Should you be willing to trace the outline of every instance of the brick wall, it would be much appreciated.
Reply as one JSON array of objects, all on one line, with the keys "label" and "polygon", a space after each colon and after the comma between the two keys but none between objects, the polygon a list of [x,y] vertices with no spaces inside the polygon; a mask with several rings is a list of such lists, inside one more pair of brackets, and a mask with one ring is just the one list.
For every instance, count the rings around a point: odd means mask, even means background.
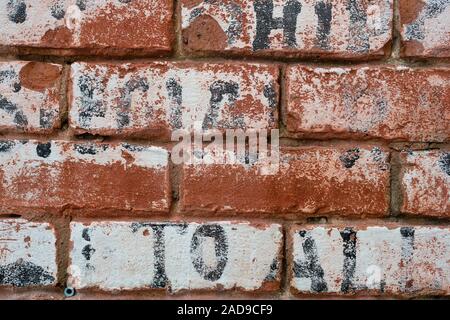
[{"label": "brick wall", "polygon": [[[187,297],[270,297],[288,299],[307,297],[405,297],[450,296],[450,2],[433,0],[148,0],[136,1],[114,0],[0,0],[0,265],[0,297],[64,299],[64,288],[76,288],[75,298],[110,297],[138,298]],[[229,129],[258,130],[280,129],[279,170],[268,175],[263,164],[240,161],[231,164],[218,161],[175,163],[171,135],[179,128],[191,133],[198,130],[213,129],[222,138]]]}]

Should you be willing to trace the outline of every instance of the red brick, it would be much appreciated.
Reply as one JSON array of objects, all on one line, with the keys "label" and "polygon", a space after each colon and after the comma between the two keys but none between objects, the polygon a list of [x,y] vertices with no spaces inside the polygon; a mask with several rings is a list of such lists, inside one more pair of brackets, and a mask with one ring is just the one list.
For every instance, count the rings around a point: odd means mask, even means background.
[{"label": "red brick", "polygon": [[151,0],[129,1],[110,0],[90,1],[77,1],[61,0],[42,0],[37,2],[0,0],[0,7],[2,28],[0,30],[0,46],[7,47],[47,49],[50,53],[59,55],[74,54],[125,54],[131,52],[135,54],[162,54],[171,51],[173,34],[173,0]]},{"label": "red brick", "polygon": [[402,167],[401,172],[401,182],[403,203],[401,209],[402,212],[415,215],[446,217],[450,217],[450,151],[417,151],[401,154]]},{"label": "red brick", "polygon": [[283,119],[289,134],[296,137],[321,138],[379,138],[389,140],[440,142],[450,140],[450,68],[435,68],[413,69],[404,67],[374,66],[334,68],[311,67],[299,65],[288,66],[285,77],[286,85],[286,93]]},{"label": "red brick", "polygon": [[78,210],[83,214],[107,212],[168,212],[171,197],[168,170],[168,152],[162,148],[120,144],[83,143],[56,141],[45,142],[29,141],[1,141],[0,146],[0,213],[60,212],[66,209]]},{"label": "red brick", "polygon": [[71,67],[70,104],[70,126],[77,134],[86,133],[105,135],[112,135],[146,137],[159,136],[169,137],[172,130],[182,128],[188,130],[241,128],[242,129],[269,129],[277,127],[278,83],[278,67],[274,65],[235,63],[229,63],[154,62],[146,63],[113,64],[75,63]]},{"label": "red brick", "polygon": [[226,53],[246,55],[304,56],[326,58],[343,58],[382,57],[390,47],[393,14],[393,0],[362,1],[346,0],[325,1],[319,0],[300,0],[296,1],[278,0],[240,0],[215,2],[203,0],[196,1],[181,0],[181,17],[183,42],[185,51],[203,54]]},{"label": "red brick", "polygon": [[310,216],[326,214],[369,216],[382,216],[387,214],[389,203],[388,199],[389,177],[388,153],[377,147],[356,147],[323,147],[282,148],[280,156],[279,171],[272,171],[269,175],[265,165],[261,163],[246,164],[242,162],[235,164],[218,164],[213,161],[209,163],[184,164],[181,185],[181,211],[189,213],[235,213],[288,214]]},{"label": "red brick", "polygon": [[20,132],[43,133],[49,133],[60,127],[60,110],[59,101],[62,67],[58,65],[46,63],[34,62],[10,61],[12,62],[0,62],[0,132]]},{"label": "red brick", "polygon": [[402,39],[402,55],[405,56],[426,58],[427,57],[450,57],[450,6],[448,1],[422,0],[400,0],[399,4],[400,10],[400,31]]},{"label": "red brick", "polygon": [[425,226],[397,225],[385,222],[381,225],[359,225],[352,223],[343,226],[315,225],[296,226],[290,230],[290,240],[292,256],[288,258],[290,262],[291,284],[292,291],[297,294],[332,295],[348,295],[397,296],[450,295],[450,272],[448,254],[450,247],[450,228],[442,226]]}]

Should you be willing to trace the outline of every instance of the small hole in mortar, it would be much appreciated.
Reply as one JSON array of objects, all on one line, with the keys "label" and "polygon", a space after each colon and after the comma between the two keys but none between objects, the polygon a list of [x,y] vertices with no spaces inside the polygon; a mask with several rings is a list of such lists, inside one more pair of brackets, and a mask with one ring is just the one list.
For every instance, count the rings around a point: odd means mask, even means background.
[{"label": "small hole in mortar", "polygon": [[73,297],[76,293],[75,289],[71,287],[66,287],[64,290],[64,295],[67,297]]}]

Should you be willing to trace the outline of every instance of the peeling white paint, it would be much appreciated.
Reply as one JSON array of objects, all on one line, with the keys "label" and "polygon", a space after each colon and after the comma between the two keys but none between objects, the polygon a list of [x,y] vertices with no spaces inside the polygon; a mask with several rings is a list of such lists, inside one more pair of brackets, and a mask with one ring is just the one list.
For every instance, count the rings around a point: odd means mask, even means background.
[{"label": "peeling white paint", "polygon": [[43,223],[29,222],[23,219],[2,219],[0,222],[0,285],[28,286],[35,285],[44,286],[56,284],[57,278],[56,251],[55,244],[56,240],[53,227],[47,223]]},{"label": "peeling white paint", "polygon": [[[332,16],[330,26],[329,47],[321,50],[317,45],[317,38],[318,18],[315,7],[319,0],[301,0],[301,10],[296,19],[296,30],[295,37],[297,45],[293,48],[289,48],[283,40],[284,31],[280,28],[271,30],[269,37],[269,50],[302,50],[306,52],[328,52],[336,54],[342,53],[346,54],[350,53],[361,54],[357,52],[352,52],[351,47],[354,43],[357,36],[352,34],[350,30],[350,12],[347,1],[332,1]],[[225,50],[242,49],[252,50],[252,46],[257,30],[256,13],[254,7],[254,1],[246,0],[240,0],[235,3],[241,13],[234,12],[229,5],[220,3],[219,4],[202,1],[189,9],[190,4],[182,2],[181,10],[182,28],[187,29],[196,18],[191,18],[195,12],[201,11],[203,15],[207,15],[215,20],[226,34],[233,26],[240,25],[241,30],[236,39],[234,34],[228,36],[228,42]],[[368,39],[369,52],[380,50],[391,38],[391,25],[393,18],[393,0],[378,0],[366,8],[367,24],[363,26],[357,26],[358,34],[367,35]],[[272,18],[281,18],[283,9],[288,2],[285,0],[273,0],[274,8]]]},{"label": "peeling white paint", "polygon": [[[15,61],[13,62],[0,62],[0,98],[5,108],[0,107],[0,130],[28,131],[41,132],[52,129],[59,121],[60,113],[59,107],[58,90],[59,84],[57,80],[54,86],[47,88],[42,92],[29,89],[20,83],[20,70],[30,62]],[[19,124],[15,122],[15,117],[19,114],[26,124]],[[41,122],[41,113],[48,115],[45,118],[46,124],[44,127]],[[59,65],[49,64],[49,66],[57,67],[60,71],[63,68]],[[11,105],[15,106],[16,110],[11,110]]]},{"label": "peeling white paint", "polygon": [[[122,64],[124,65],[73,63],[71,72],[73,97],[69,114],[72,127],[90,132],[110,130],[117,132],[133,132],[149,129],[156,129],[162,126],[169,129],[185,129],[190,131],[195,129],[197,124],[201,126],[206,116],[211,112],[212,96],[211,87],[216,83],[236,83],[236,99],[226,92],[216,106],[218,114],[213,123],[214,128],[233,128],[264,129],[275,126],[274,109],[264,91],[265,86],[276,88],[278,71],[273,67],[255,64],[242,65],[236,64],[195,64],[189,65],[173,63],[160,63],[156,62],[146,65]],[[93,114],[88,120],[84,115],[86,106],[79,83],[88,77],[96,84],[101,84],[99,88],[94,86],[92,101],[99,104],[104,111],[104,115]],[[149,89],[138,88],[128,93],[127,82],[144,80]],[[175,99],[167,87],[167,83],[176,83],[181,94]],[[128,115],[129,123],[123,127],[119,125],[119,114],[124,112]],[[235,106],[244,103],[245,107],[236,112]],[[124,111],[122,103],[130,103],[129,109]],[[181,98],[181,104],[176,100]]]},{"label": "peeling white paint", "polygon": [[[351,277],[351,282],[356,292],[374,288],[374,293],[392,293],[396,294],[403,293],[438,292],[450,294],[450,230],[446,228],[419,226],[421,227],[412,227],[413,237],[409,240],[405,240],[399,227],[391,229],[384,227],[373,226],[361,230],[356,229],[356,262],[354,271]],[[306,238],[310,237],[314,243],[314,254],[318,258],[317,263],[323,271],[323,280],[326,284],[327,289],[320,293],[342,293],[342,284],[346,276],[343,271],[345,258],[343,238],[340,233],[344,228],[325,227],[305,228],[297,227],[291,234],[293,241],[293,260],[298,264],[302,262],[309,261],[302,244]],[[315,292],[311,288],[311,277],[295,276],[294,270],[290,286],[303,293]],[[300,237],[299,230],[306,230],[305,238]]]},{"label": "peeling white paint", "polygon": [[[258,290],[266,281],[277,280],[270,279],[271,267],[274,261],[279,262],[283,242],[280,225],[273,224],[261,227],[255,227],[248,223],[212,222],[206,224],[192,223],[183,224],[169,223],[152,223],[112,222],[103,221],[86,224],[78,222],[71,223],[71,239],[73,246],[71,253],[71,269],[77,270],[76,275],[72,275],[72,280],[77,288],[86,288],[97,287],[104,290],[127,289],[144,289],[155,288],[155,242],[157,238],[153,227],[162,228],[163,244],[159,249],[164,251],[163,265],[167,279],[166,287],[171,291],[203,289],[216,289],[220,286],[226,289],[240,288],[244,290]],[[224,242],[216,241],[212,236],[202,236],[198,237],[200,249],[193,251],[193,235],[202,226],[219,225],[224,234]],[[221,274],[215,279],[205,278],[195,267],[193,261],[203,260],[206,270],[217,270],[219,261],[223,261],[224,255],[226,261]],[[225,254],[217,256],[217,250],[225,250]],[[88,260],[85,253],[88,249],[91,253]],[[279,271],[275,271],[275,277],[278,277]]]},{"label": "peeling white paint", "polygon": [[[55,30],[59,28],[66,27],[71,31],[73,36],[71,46],[81,46],[80,37],[81,27],[84,23],[94,19],[101,14],[112,14],[112,10],[124,8],[128,4],[117,0],[106,0],[84,1],[84,10],[80,10],[76,0],[60,0],[61,5],[60,9],[65,11],[65,16],[59,20],[52,15],[52,9],[55,4],[55,0],[26,1],[26,20],[19,24],[14,22],[9,19],[8,0],[0,0],[0,24],[2,27],[0,30],[0,44],[5,45],[15,45],[42,46],[42,39],[48,31]],[[161,3],[156,0],[140,0],[145,2],[145,9],[139,11],[140,16],[151,17],[156,13],[161,14]],[[136,11],[129,9],[128,12],[124,12],[118,19],[122,20],[131,19],[136,16]]]}]

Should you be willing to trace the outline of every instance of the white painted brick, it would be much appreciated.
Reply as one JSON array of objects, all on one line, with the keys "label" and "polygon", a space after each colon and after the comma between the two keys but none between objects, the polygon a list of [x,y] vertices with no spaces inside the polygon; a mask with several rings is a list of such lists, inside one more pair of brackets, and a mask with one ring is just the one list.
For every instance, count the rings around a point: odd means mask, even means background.
[{"label": "white painted brick", "polygon": [[31,222],[21,219],[5,219],[0,221],[0,285],[21,287],[26,286],[44,286],[56,284],[57,274],[55,239],[54,229],[47,223],[37,223]]},{"label": "white painted brick", "polygon": [[[127,289],[166,288],[171,291],[203,289],[222,289],[264,290],[264,284],[279,281],[279,268],[282,243],[281,225],[252,226],[251,224],[226,222],[201,224],[197,223],[143,223],[121,222],[94,222],[89,225],[74,221],[71,225],[71,240],[74,246],[71,252],[70,283],[77,288],[89,288],[96,287],[104,290]],[[158,269],[164,272],[158,273]]]},{"label": "white painted brick", "polygon": [[[13,62],[0,62],[0,131],[24,131],[36,133],[44,133],[49,132],[60,125],[59,94],[60,76],[62,68],[58,65],[45,63],[15,61]],[[46,75],[40,74],[46,70]]]},{"label": "white painted brick", "polygon": [[[396,227],[392,228],[374,226],[358,229],[327,227],[306,228],[298,227],[294,229],[292,234],[293,248],[292,274],[291,285],[295,292],[304,293],[330,293],[339,294],[356,292],[374,294],[390,293],[395,294],[428,294],[435,293],[448,295],[450,291],[450,229],[446,228],[421,226],[415,227]],[[348,287],[345,284],[347,278]]]},{"label": "white painted brick", "polygon": [[365,55],[380,55],[391,38],[391,28],[393,17],[393,0],[360,1],[356,0],[335,0],[331,1],[313,0],[290,1],[286,0],[260,1],[252,0],[215,1],[199,0],[201,1],[181,0],[181,16],[184,48],[190,51],[219,52],[228,52],[242,54],[266,54],[285,56],[293,55],[302,56],[350,58]]}]

